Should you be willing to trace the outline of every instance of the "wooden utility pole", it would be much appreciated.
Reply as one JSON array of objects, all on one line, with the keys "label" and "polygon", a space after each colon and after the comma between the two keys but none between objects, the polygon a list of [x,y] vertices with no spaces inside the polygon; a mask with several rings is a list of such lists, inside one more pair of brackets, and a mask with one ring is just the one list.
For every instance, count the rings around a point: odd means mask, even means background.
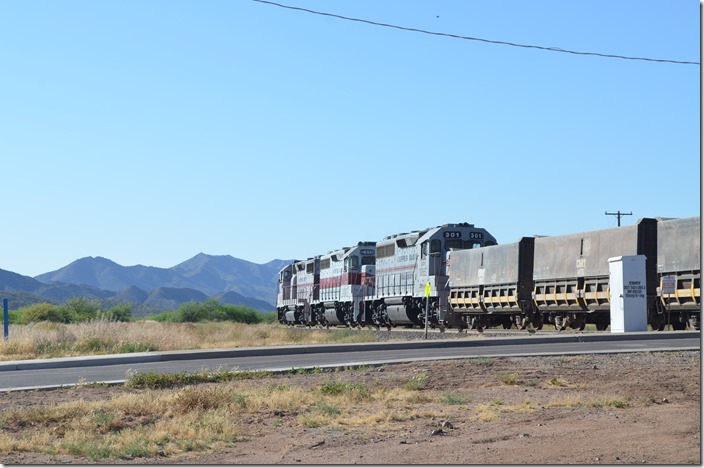
[{"label": "wooden utility pole", "polygon": [[605,215],[612,215],[617,216],[618,224],[619,228],[621,225],[621,217],[624,216],[628,215],[632,215],[632,213],[631,212],[627,213],[621,213],[620,210],[615,213],[613,213],[605,212]]}]

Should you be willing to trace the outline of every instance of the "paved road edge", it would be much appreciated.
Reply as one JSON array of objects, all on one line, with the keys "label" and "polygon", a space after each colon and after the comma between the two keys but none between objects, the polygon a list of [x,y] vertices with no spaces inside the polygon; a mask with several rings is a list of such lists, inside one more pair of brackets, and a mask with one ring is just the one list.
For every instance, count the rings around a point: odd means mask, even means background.
[{"label": "paved road edge", "polygon": [[366,350],[371,351],[388,349],[393,350],[406,349],[487,346],[513,344],[522,344],[613,341],[626,339],[631,340],[685,338],[695,338],[701,336],[700,332],[645,332],[614,334],[585,334],[551,335],[547,336],[531,335],[519,337],[439,340],[336,344],[279,346],[155,352],[45,359],[0,362],[0,372],[94,366],[204,359],[215,359],[219,358],[343,352],[354,350]]}]

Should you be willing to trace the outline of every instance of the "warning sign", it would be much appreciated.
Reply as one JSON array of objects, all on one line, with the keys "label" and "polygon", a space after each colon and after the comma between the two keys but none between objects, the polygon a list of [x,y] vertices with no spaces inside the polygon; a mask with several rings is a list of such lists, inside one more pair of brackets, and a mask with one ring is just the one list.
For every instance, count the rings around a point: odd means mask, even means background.
[{"label": "warning sign", "polygon": [[661,292],[664,294],[671,294],[675,293],[676,287],[676,277],[673,275],[662,276],[661,283]]}]

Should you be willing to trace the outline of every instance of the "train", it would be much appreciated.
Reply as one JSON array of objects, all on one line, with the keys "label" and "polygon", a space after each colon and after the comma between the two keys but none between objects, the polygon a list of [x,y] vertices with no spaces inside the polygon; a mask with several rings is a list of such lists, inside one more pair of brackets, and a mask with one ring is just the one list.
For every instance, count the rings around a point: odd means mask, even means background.
[{"label": "train", "polygon": [[700,217],[685,218],[641,218],[634,225],[556,236],[527,236],[514,243],[498,244],[495,237],[485,229],[466,223],[449,224],[388,236],[377,242],[366,241],[302,261],[293,261],[279,272],[277,311],[279,322],[286,325],[369,327],[422,327],[483,330],[494,327],[541,330],[546,323],[558,330],[572,329],[583,330],[589,323],[601,331],[610,326],[609,258],[636,255],[645,256],[647,321],[653,330],[664,330],[669,323],[674,330],[700,329]]}]

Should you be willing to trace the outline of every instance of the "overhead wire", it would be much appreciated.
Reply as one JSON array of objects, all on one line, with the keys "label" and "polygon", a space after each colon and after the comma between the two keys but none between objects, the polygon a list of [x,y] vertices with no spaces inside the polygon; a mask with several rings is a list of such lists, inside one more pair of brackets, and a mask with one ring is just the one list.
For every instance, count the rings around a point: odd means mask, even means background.
[{"label": "overhead wire", "polygon": [[373,25],[426,34],[431,35],[449,37],[459,39],[475,41],[515,47],[536,49],[546,51],[566,53],[570,54],[629,60],[655,62],[676,64],[695,65],[700,65],[700,62],[672,60],[668,59],[659,59],[644,57],[638,57],[592,52],[585,52],[570,50],[554,47],[549,47],[516,43],[512,42],[493,40],[425,30],[372,21],[364,19],[349,17],[336,14],[317,11],[305,8],[286,5],[267,0],[252,0],[259,3],[267,4],[287,9],[295,10],[313,14]]}]

